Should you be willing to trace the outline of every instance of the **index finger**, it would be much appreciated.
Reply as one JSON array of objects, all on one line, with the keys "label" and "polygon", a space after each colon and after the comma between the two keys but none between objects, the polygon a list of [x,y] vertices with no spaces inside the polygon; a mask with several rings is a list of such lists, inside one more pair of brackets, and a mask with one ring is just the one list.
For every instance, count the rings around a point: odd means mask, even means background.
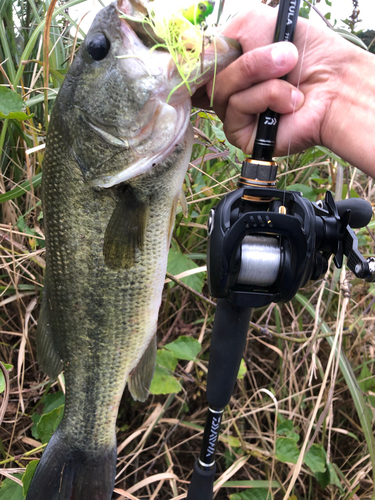
[{"label": "index finger", "polygon": [[[278,78],[285,75],[294,68],[298,60],[298,52],[295,46],[289,42],[277,42],[279,43],[257,48],[244,54],[230,65],[218,74],[214,84],[214,109],[221,120],[224,121],[227,107],[230,96],[236,93],[246,89],[257,83],[268,80]],[[207,88],[209,96],[212,92],[212,82]]]}]

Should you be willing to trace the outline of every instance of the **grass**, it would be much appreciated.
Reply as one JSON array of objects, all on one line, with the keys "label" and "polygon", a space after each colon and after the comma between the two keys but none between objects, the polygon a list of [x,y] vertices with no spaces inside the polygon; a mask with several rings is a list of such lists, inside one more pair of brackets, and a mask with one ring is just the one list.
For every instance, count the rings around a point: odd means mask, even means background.
[{"label": "grass", "polygon": [[[307,284],[290,303],[256,310],[253,316],[244,359],[246,371],[238,382],[230,406],[225,414],[222,435],[218,450],[218,473],[215,489],[218,500],[264,499],[268,498],[301,500],[374,499],[374,426],[375,402],[374,285],[365,284],[346,271],[345,277],[351,285],[350,297],[345,297],[342,290],[344,276],[331,265],[323,281]],[[36,364],[35,332],[45,271],[43,215],[40,200],[40,185],[46,128],[45,86],[43,81],[42,38],[47,2],[40,0],[4,0],[0,6],[0,84],[27,100],[26,112],[33,115],[23,121],[1,119],[0,234],[0,361],[12,367],[6,389],[0,394],[3,419],[0,432],[0,471],[3,484],[0,490],[0,499],[5,499],[8,485],[17,487],[26,466],[41,455],[44,439],[35,436],[35,422],[47,409],[58,412],[63,379],[51,384]],[[179,360],[174,373],[184,389],[176,394],[152,396],[143,404],[133,402],[126,390],[119,413],[117,436],[119,449],[116,485],[113,498],[177,500],[186,490],[199,449],[206,412],[205,390],[208,354],[215,306],[202,298],[208,298],[206,282],[197,296],[176,280],[165,287],[158,328],[159,349],[182,335],[200,340],[202,348],[196,361]],[[235,189],[242,155],[223,140],[220,124],[214,116],[194,111],[192,118],[196,133],[194,153],[184,187],[189,216],[184,217],[180,206],[172,241],[173,248],[197,264],[195,277],[204,276],[199,268],[205,265],[207,242],[205,227],[210,209],[229,191]],[[285,159],[280,159],[279,186],[301,185],[311,199],[321,198],[323,190],[330,189],[343,198],[349,192],[375,203],[375,189],[373,181],[323,148],[316,148],[290,158],[288,170]],[[50,43],[49,111],[67,68],[74,44],[69,28],[72,24],[65,8],[80,1],[73,0],[55,10],[60,14],[52,20]],[[374,222],[359,232],[361,249],[366,256],[374,254]],[[182,263],[172,275],[187,270]],[[306,450],[305,461],[298,452]]]}]

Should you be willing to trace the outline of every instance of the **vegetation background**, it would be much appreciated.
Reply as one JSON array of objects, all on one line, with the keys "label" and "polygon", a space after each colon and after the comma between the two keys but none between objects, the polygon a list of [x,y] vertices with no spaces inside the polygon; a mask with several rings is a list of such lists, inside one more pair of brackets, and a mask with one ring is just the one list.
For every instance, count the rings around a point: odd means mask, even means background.
[{"label": "vegetation background", "polygon": [[[375,408],[375,359],[374,318],[375,286],[356,279],[344,267],[341,272],[331,265],[324,279],[307,285],[291,303],[260,309],[254,312],[237,386],[225,416],[218,452],[218,474],[215,489],[218,500],[260,500],[284,498],[295,468],[299,473],[289,500],[374,499],[375,448],[373,435]],[[22,500],[40,455],[61,418],[64,404],[64,378],[50,382],[36,364],[35,335],[45,270],[43,216],[40,194],[46,127],[53,102],[79,43],[70,30],[78,24],[70,17],[68,8],[85,0],[60,1],[50,32],[49,73],[44,76],[43,29],[50,0],[1,0],[0,7],[0,257],[0,358],[3,369],[0,373],[0,500]],[[113,499],[178,500],[186,490],[199,449],[206,410],[205,391],[207,363],[215,304],[209,300],[205,278],[206,248],[206,222],[210,210],[224,194],[236,188],[243,155],[226,141],[217,117],[194,109],[192,118],[196,133],[194,153],[184,187],[188,208],[187,218],[179,208],[168,264],[170,282],[165,287],[158,328],[159,352],[151,396],[145,404],[134,403],[126,390],[118,418],[118,472]],[[301,191],[311,200],[321,199],[329,188],[338,199],[353,195],[375,202],[374,181],[321,146],[279,161],[279,187]],[[364,256],[374,255],[374,221],[357,233]],[[355,33],[360,13],[357,0],[353,0],[353,14],[347,21],[348,32]],[[357,34],[374,50],[375,31]],[[308,16],[310,4],[304,3],[300,14]]]}]

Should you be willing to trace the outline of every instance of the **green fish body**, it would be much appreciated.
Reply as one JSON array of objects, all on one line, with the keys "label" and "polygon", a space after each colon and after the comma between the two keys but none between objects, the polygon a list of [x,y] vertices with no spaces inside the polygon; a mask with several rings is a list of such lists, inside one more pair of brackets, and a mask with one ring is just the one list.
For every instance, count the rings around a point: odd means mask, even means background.
[{"label": "green fish body", "polygon": [[[119,15],[116,5],[112,4],[98,14],[66,77],[55,103],[48,133],[42,190],[46,237],[47,263],[45,285],[37,334],[38,361],[45,372],[53,379],[64,369],[66,388],[66,401],[63,419],[48,445],[37,468],[26,500],[110,500],[113,490],[116,461],[115,423],[122,394],[127,382],[133,398],[144,401],[147,396],[155,365],[156,347],[155,334],[176,207],[190,158],[193,136],[190,124],[190,96],[184,85],[174,92],[167,103],[168,94],[181,82],[168,52],[150,50]],[[221,40],[218,56],[218,70],[237,58],[240,51]],[[206,82],[213,74],[214,52],[205,50],[204,77],[198,80],[197,86]],[[122,0],[119,6],[123,12],[128,6],[127,0]]]}]

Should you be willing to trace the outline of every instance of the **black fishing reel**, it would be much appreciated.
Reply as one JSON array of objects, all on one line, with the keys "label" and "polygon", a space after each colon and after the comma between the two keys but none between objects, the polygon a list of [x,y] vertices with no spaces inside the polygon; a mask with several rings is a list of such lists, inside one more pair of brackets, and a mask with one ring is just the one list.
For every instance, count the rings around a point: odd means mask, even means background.
[{"label": "black fishing reel", "polygon": [[211,211],[208,223],[208,260],[207,264],[209,292],[213,297],[230,299],[234,305],[245,308],[261,307],[274,302],[286,302],[292,299],[299,289],[310,280],[315,280],[325,274],[330,256],[334,255],[334,264],[341,269],[344,254],[348,258],[347,266],[357,277],[370,281],[375,281],[375,258],[365,259],[358,250],[358,240],[352,229],[366,226],[372,218],[372,207],[366,200],[354,198],[335,203],[331,191],[326,193],[324,201],[311,202],[298,192],[277,190],[273,188],[248,186],[240,188],[229,194]]}]

